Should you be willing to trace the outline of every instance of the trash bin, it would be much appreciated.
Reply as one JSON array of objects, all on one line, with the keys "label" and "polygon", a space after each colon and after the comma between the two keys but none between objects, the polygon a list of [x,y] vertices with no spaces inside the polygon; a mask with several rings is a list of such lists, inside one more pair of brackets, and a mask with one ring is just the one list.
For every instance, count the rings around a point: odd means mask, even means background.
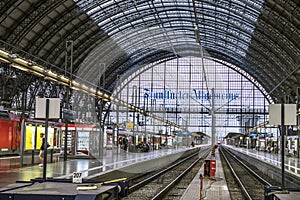
[{"label": "trash bin", "polygon": [[216,167],[216,160],[212,160],[210,159],[208,160],[204,160],[204,177],[215,177]]}]

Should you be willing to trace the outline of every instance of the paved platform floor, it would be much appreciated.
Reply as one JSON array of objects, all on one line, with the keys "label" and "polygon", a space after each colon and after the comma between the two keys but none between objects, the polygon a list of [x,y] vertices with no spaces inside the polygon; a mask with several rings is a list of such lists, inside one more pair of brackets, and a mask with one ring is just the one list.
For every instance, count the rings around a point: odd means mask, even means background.
[{"label": "paved platform floor", "polygon": [[225,178],[219,154],[218,149],[216,149],[215,156],[214,158],[209,158],[216,161],[216,170],[215,177],[205,178],[203,178],[202,194],[202,198],[200,199],[200,174],[204,175],[204,165],[202,166],[197,175],[196,175],[186,191],[181,199],[181,200],[229,200],[231,199]]},{"label": "paved platform floor", "polygon": [[275,196],[276,200],[299,200],[300,198],[300,192],[289,192],[289,194],[275,194]]},{"label": "paved platform floor", "polygon": [[[82,172],[82,178],[89,179],[112,170],[125,167],[130,166],[136,163],[140,163],[145,161],[159,158],[165,156],[183,153],[187,150],[191,150],[190,146],[189,148],[179,148],[163,149],[144,153],[116,152],[109,150],[102,155],[94,159],[69,159],[66,161],[62,161],[64,160],[56,157],[55,162],[51,163],[47,163],[46,170],[46,177],[50,178],[71,179],[73,175],[73,172]],[[20,166],[20,157],[18,156],[16,157],[6,157],[0,158],[0,188],[13,183],[17,181],[29,181],[36,178],[43,177],[43,167],[41,167],[37,164],[32,165],[28,165],[23,167]],[[28,157],[23,159],[29,159]],[[170,159],[166,159],[167,162]],[[142,168],[139,170],[143,170]]]},{"label": "paved platform floor", "polygon": [[[240,152],[244,153],[250,156],[258,159],[262,161],[267,162],[271,164],[276,166],[281,167],[281,156],[280,152],[276,154],[273,152],[271,153],[263,151],[258,151],[254,149],[250,149],[241,147],[238,147],[230,145],[226,145],[226,147],[228,147]],[[296,157],[292,156],[285,155],[284,160],[285,166],[285,170],[295,175],[300,177],[300,159]]]}]

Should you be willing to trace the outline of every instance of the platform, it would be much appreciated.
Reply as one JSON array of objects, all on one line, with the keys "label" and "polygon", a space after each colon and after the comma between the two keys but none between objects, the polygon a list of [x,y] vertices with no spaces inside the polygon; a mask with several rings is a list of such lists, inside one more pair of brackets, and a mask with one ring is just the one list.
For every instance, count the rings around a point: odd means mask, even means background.
[{"label": "platform", "polygon": [[[52,163],[47,163],[46,170],[46,178],[71,179],[73,175],[73,172],[82,172],[82,179],[90,179],[111,171],[122,168],[128,170],[146,170],[146,167],[151,167],[151,160],[156,159],[160,159],[160,164],[167,164],[167,162],[172,162],[185,152],[192,149],[196,149],[197,147],[193,148],[174,148],[157,150],[146,153],[131,153],[123,151],[119,152],[108,150],[102,155],[95,159],[69,159],[66,161],[59,159]],[[22,167],[17,163],[21,160],[17,157],[12,157],[10,158],[0,158],[0,188],[12,183],[16,183],[16,181],[29,181],[36,178],[43,177],[43,167],[39,167],[39,164]],[[144,167],[132,167],[134,164],[147,163],[142,166]],[[164,156],[168,156],[168,159],[164,159]],[[153,166],[158,163],[152,162]]]},{"label": "platform", "polygon": [[[279,167],[281,167],[281,154],[276,154],[273,152],[271,153],[263,151],[259,151],[254,149],[250,149],[241,147],[238,147],[230,145],[225,145],[225,146],[233,149],[236,151],[242,152],[250,156],[263,161]],[[300,177],[300,162],[299,158],[289,156],[285,156],[284,161],[285,159],[285,170],[288,171],[293,174]]]},{"label": "platform", "polygon": [[78,186],[76,184],[72,184],[59,182],[44,182],[40,183],[36,182],[32,184],[24,183],[11,184],[16,188],[11,190],[5,191],[2,192],[3,188],[0,188],[1,193],[0,194],[0,199],[31,200],[38,200],[42,199],[46,200],[57,199],[75,200],[84,199],[103,199],[112,200],[117,199],[118,189],[117,185],[112,185],[108,186],[108,185],[96,187],[95,189],[91,190],[77,190]]},{"label": "platform", "polygon": [[[211,200],[209,199],[222,200],[229,200],[231,199],[230,195],[225,178],[223,169],[219,153],[217,148],[215,153],[215,157],[216,163],[216,169],[215,176],[213,177],[207,178],[203,178],[202,199],[206,199]],[[200,174],[204,175],[204,165],[202,165],[202,166],[197,174],[191,183],[181,199],[181,200],[185,200],[200,199]]]},{"label": "platform", "polygon": [[275,194],[274,197],[275,195],[274,199],[277,200],[297,200],[297,199],[299,200],[300,198],[300,192],[290,192],[287,194]]}]

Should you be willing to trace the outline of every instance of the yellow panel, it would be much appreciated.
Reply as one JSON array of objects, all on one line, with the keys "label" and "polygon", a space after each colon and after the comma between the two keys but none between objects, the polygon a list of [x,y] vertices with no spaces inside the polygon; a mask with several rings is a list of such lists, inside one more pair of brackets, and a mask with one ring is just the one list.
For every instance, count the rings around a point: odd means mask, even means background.
[{"label": "yellow panel", "polygon": [[133,122],[129,122],[126,124],[126,128],[129,129],[133,129]]},{"label": "yellow panel", "polygon": [[33,127],[30,125],[26,125],[26,130],[25,145],[25,150],[30,150],[34,149],[34,129],[35,131],[34,127]]},{"label": "yellow panel", "polygon": [[49,143],[51,147],[53,147],[54,133],[54,128],[50,127],[48,127],[48,136],[47,140],[48,138],[48,143]]},{"label": "yellow panel", "polygon": [[39,149],[40,149],[40,148],[42,144],[42,137],[39,136],[41,135],[39,134],[44,133],[45,129],[43,128],[45,127],[39,126],[37,128],[37,139],[36,148]]}]

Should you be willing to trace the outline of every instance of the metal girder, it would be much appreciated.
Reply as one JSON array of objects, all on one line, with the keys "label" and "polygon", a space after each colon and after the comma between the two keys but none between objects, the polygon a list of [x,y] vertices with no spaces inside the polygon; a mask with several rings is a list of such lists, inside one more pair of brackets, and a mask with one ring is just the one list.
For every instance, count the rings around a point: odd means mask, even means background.
[{"label": "metal girder", "polygon": [[[113,1],[103,0],[87,1],[83,0],[41,1],[23,0],[19,1],[1,1],[0,15],[0,40],[19,48],[19,50],[1,42],[1,47],[14,51],[37,62],[42,61],[24,52],[27,52],[59,67],[63,71],[64,65],[65,41],[70,40],[74,42],[74,72],[91,79],[93,83],[105,82],[107,89],[111,90],[118,76],[132,72],[142,64],[149,63],[176,56],[197,55],[194,27],[196,21],[193,14],[193,9],[190,2],[181,0],[175,1]],[[299,28],[300,20],[299,2],[294,0],[277,0],[255,1],[246,0],[230,1],[203,0],[195,2],[198,19],[201,44],[213,58],[222,59],[238,66],[253,76],[268,91],[272,91],[273,99],[279,99],[282,91],[292,91],[299,86],[298,76],[295,69],[299,68],[300,46],[300,32]],[[99,73],[95,74],[90,68],[98,62],[105,63],[105,69],[95,69]],[[86,59],[91,54],[95,56],[90,62]],[[290,76],[284,80],[284,76]],[[296,73],[290,74],[291,70]]]}]

